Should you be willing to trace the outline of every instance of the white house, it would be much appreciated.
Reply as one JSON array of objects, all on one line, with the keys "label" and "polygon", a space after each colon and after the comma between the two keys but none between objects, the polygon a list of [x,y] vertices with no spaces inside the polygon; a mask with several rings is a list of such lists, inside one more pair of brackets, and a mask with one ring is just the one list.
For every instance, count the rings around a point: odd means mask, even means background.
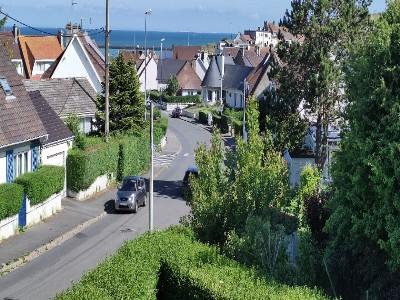
[{"label": "white house", "polygon": [[104,79],[105,69],[105,62],[104,57],[92,39],[86,34],[82,33],[80,34],[75,34],[68,44],[62,55],[58,58],[42,77],[44,79],[70,78],[81,77],[86,78],[92,87],[96,92],[98,94],[102,93],[102,83]]},{"label": "white house", "polygon": [[266,30],[264,30],[260,28],[256,29],[258,30],[246,30],[245,29],[244,34],[250,36],[256,45],[263,47],[269,47],[273,42],[272,37],[272,33]]},{"label": "white house", "polygon": [[38,167],[41,162],[49,164],[65,165],[65,161],[68,149],[73,139],[73,135],[44,100],[41,96],[39,92],[28,93],[23,87],[21,80],[4,47],[0,44],[0,183],[13,182],[15,178],[25,173],[33,171]]}]

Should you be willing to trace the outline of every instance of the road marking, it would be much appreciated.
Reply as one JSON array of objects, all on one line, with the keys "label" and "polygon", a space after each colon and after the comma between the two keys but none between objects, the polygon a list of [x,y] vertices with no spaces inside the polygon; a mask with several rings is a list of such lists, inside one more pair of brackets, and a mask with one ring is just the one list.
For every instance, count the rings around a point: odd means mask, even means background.
[{"label": "road marking", "polygon": [[155,166],[163,166],[170,165],[175,158],[176,158],[177,154],[175,153],[173,154],[169,154],[159,155],[155,156],[154,161]]},{"label": "road marking", "polygon": [[187,157],[189,156],[189,153],[186,153],[182,156]]}]

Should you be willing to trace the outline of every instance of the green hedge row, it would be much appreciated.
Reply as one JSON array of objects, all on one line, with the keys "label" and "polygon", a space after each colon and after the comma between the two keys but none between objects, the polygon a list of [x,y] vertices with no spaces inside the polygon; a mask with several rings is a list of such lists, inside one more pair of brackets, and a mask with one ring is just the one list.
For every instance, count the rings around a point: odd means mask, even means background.
[{"label": "green hedge row", "polygon": [[5,184],[0,184],[0,220],[16,215],[19,211],[21,206],[23,194],[23,186],[13,183],[7,183]]},{"label": "green hedge row", "polygon": [[198,299],[232,300],[239,299],[285,299],[289,300],[328,299],[319,292],[305,287],[292,287],[280,284],[260,277],[253,271],[219,254],[217,248],[196,242],[193,234],[183,227],[175,227],[165,231],[144,235],[132,241],[127,242],[115,255],[109,258],[95,269],[84,276],[79,283],[74,284],[70,289],[55,298],[59,300],[80,299]]},{"label": "green hedge row", "polygon": [[164,96],[163,101],[167,103],[200,103],[202,102],[201,97],[200,95],[196,95],[192,96]]},{"label": "green hedge row", "polygon": [[[97,144],[94,139],[90,139],[90,146],[86,150],[76,149],[70,150],[67,160],[67,186],[69,190],[76,192],[88,189],[98,176],[114,174],[119,182],[125,176],[139,174],[147,169],[149,162],[149,136],[147,132],[141,136],[120,136],[112,137],[107,145],[101,138],[97,138]],[[158,144],[166,132],[168,124],[167,118],[162,118],[155,123],[155,144]]]},{"label": "green hedge row", "polygon": [[207,124],[208,122],[208,114],[209,112],[205,110],[200,110],[198,114],[199,120],[199,122],[203,124]]},{"label": "green hedge row", "polygon": [[62,191],[64,187],[65,171],[64,167],[42,165],[37,171],[23,174],[15,180],[15,183],[23,186],[24,191],[33,206],[34,205],[38,204],[48,199],[52,195],[58,193]]}]

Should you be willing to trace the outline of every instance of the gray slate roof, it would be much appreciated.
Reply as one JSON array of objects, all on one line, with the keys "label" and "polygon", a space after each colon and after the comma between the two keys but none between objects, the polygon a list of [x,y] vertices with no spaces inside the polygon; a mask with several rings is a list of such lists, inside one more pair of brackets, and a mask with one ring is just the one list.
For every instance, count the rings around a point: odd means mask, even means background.
[{"label": "gray slate roof", "polygon": [[46,145],[54,143],[58,141],[69,140],[73,139],[74,135],[67,127],[61,119],[57,115],[47,102],[42,96],[38,90],[33,92],[29,92],[29,95],[42,122],[48,134],[48,139],[42,144]]},{"label": "gray slate roof", "polygon": [[25,87],[29,91],[40,91],[41,94],[59,117],[64,118],[71,114],[74,114],[78,116],[94,116],[97,110],[95,103],[96,93],[86,78],[71,78],[67,79],[58,79],[36,80],[24,80]]},{"label": "gray slate roof", "polygon": [[[186,62],[185,60],[169,59],[163,59],[161,68],[161,60],[158,61],[157,79],[160,83],[165,84],[166,84],[170,77],[174,75],[176,76],[178,73],[182,68]],[[161,72],[162,74],[162,79],[161,76]]]},{"label": "gray slate roof", "polygon": [[0,148],[26,141],[30,141],[45,137],[48,135],[43,124],[40,119],[26,90],[14,66],[11,62],[4,47],[0,43],[0,77],[6,78],[12,90],[15,97],[14,99],[6,99],[4,91],[0,87]]},{"label": "gray slate roof", "polygon": [[[243,82],[246,77],[250,74],[253,69],[252,67],[237,65],[225,64],[224,67],[225,68],[223,82],[223,88],[226,89],[239,89],[239,90],[243,89]],[[202,86],[217,88],[221,86],[220,79],[220,70],[215,57],[213,57],[209,67],[202,83]]]},{"label": "gray slate roof", "polygon": [[0,32],[0,41],[1,43],[5,48],[11,59],[21,59],[21,55],[20,50],[18,44],[18,42],[16,41],[12,32]]}]

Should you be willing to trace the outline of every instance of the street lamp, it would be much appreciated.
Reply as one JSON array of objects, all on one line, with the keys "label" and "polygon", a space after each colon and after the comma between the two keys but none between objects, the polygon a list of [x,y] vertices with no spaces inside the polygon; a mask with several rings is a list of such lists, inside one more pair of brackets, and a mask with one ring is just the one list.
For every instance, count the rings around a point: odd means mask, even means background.
[{"label": "street lamp", "polygon": [[[165,40],[165,38],[162,38],[160,41],[161,45],[160,46],[161,53],[160,51],[160,82],[164,81],[163,80],[163,75],[162,71],[163,65],[163,43]],[[163,90],[161,86],[160,87],[161,92],[160,95],[160,102],[161,104],[163,94]]]},{"label": "street lamp", "polygon": [[147,96],[147,16],[150,15],[151,15],[152,11],[153,10],[149,9],[145,11],[145,50],[145,57],[144,61],[145,65],[144,67],[145,75],[144,92],[145,104],[145,110],[144,118],[145,122],[147,118],[146,116],[146,112]]}]

